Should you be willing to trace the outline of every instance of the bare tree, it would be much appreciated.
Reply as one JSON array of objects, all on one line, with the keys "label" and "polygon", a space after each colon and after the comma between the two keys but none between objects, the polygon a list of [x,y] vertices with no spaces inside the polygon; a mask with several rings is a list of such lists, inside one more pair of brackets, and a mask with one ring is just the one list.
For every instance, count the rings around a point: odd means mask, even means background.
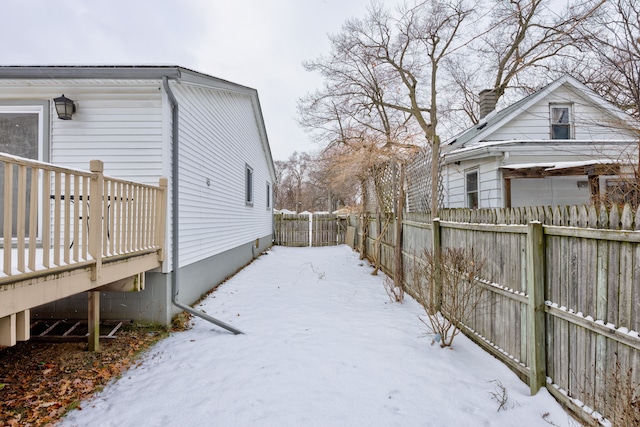
[{"label": "bare tree", "polygon": [[473,7],[465,0],[433,0],[419,3],[412,7],[403,7],[394,14],[377,3],[372,3],[365,18],[348,20],[339,34],[331,37],[332,47],[331,55],[306,63],[307,70],[320,72],[326,83],[324,89],[302,100],[300,109],[303,125],[322,130],[331,143],[341,143],[356,147],[355,152],[362,152],[363,145],[372,144],[386,157],[400,157],[407,151],[413,152],[412,145],[418,130],[432,150],[432,211],[436,213],[438,206],[438,195],[440,144],[437,128],[439,118],[438,101],[439,82],[438,71],[440,65],[451,51],[460,47],[458,40],[463,21],[472,13]]},{"label": "bare tree", "polygon": [[[300,153],[296,152],[291,155],[287,161],[275,161],[276,171],[278,179],[274,189],[276,209],[287,209],[297,211],[309,210],[314,212],[327,210],[332,211],[339,207],[350,206],[355,206],[358,190],[355,179],[347,180],[348,174],[328,155],[326,151],[319,154]],[[337,175],[339,179],[333,179]]]},{"label": "bare tree", "polygon": [[475,25],[483,30],[478,30],[472,43],[465,49],[458,52],[456,57],[446,62],[447,72],[451,77],[457,89],[459,102],[456,108],[463,113],[465,119],[474,124],[479,122],[478,107],[478,92],[485,89],[492,90],[497,103],[509,89],[516,89],[517,96],[534,91],[547,82],[548,74],[558,72],[557,64],[560,58],[575,59],[585,40],[580,34],[580,28],[595,19],[606,0],[569,0],[564,7],[551,0],[497,0],[491,9],[484,9]]},{"label": "bare tree", "polygon": [[498,100],[513,81],[526,70],[532,70],[538,67],[544,67],[549,59],[562,55],[563,50],[575,43],[577,30],[581,24],[595,13],[606,0],[576,0],[569,3],[564,10],[559,13],[553,11],[550,0],[501,0],[497,5],[492,14],[491,28],[483,38],[486,47],[483,51],[494,61],[489,63],[489,69],[493,71],[494,78],[493,87]]},{"label": "bare tree", "polygon": [[297,212],[301,210],[302,205],[303,185],[307,179],[308,170],[311,166],[312,160],[310,154],[294,152],[287,161],[276,161],[275,163],[278,176],[278,181],[275,188],[276,200],[276,208],[281,209],[286,207]]},{"label": "bare tree", "polygon": [[640,119],[640,4],[634,0],[611,0],[606,3],[592,20],[579,27],[581,40],[584,46],[583,54],[578,57],[578,61],[573,61],[568,64],[574,70],[578,70],[583,81],[602,96],[635,118]]}]

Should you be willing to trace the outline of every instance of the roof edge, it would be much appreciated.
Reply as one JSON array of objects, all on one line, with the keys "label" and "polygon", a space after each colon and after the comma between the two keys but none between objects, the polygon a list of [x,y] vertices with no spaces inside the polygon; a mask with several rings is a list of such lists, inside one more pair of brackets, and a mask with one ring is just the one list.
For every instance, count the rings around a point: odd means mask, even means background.
[{"label": "roof edge", "polygon": [[149,79],[160,79],[164,76],[172,78],[180,78],[182,68],[174,65],[152,66],[144,66],[102,65],[98,66],[92,65],[68,65],[46,66],[13,66],[0,66],[0,79],[57,79],[90,78]]}]

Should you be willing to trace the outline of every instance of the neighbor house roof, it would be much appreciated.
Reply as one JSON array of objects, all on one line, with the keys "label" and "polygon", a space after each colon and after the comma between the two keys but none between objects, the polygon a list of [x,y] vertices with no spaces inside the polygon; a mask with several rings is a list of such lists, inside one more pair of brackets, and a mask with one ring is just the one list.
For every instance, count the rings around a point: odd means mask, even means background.
[{"label": "neighbor house roof", "polygon": [[570,75],[564,75],[546,86],[511,105],[499,111],[493,111],[476,124],[447,141],[443,144],[446,151],[450,152],[466,148],[471,148],[477,144],[483,144],[491,145],[500,142],[488,140],[491,134],[521,114],[537,102],[550,94],[563,84],[569,86],[594,104],[600,106],[602,110],[614,116],[624,122],[629,122],[629,118],[626,114]]}]

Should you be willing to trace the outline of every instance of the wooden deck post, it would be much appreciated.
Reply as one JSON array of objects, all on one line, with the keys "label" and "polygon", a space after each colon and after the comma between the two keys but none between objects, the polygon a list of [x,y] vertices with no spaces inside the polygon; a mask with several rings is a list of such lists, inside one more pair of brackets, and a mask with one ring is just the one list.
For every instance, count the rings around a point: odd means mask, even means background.
[{"label": "wooden deck post", "polygon": [[[94,258],[95,263],[91,273],[91,279],[96,281],[100,276],[102,261],[103,216],[104,178],[103,174],[104,166],[102,161],[96,160],[90,162],[90,171],[96,174],[91,178],[90,187],[89,215],[92,225],[89,230],[89,249],[90,255]],[[88,291],[88,317],[89,351],[99,352],[99,340],[100,332],[99,328],[100,318],[100,293],[97,291]]]},{"label": "wooden deck post", "polygon": [[533,221],[528,224],[527,243],[527,263],[526,267],[527,275],[527,291],[529,295],[528,320],[528,329],[527,333],[528,345],[528,355],[530,372],[529,381],[531,395],[535,394],[545,385],[546,377],[545,344],[545,305],[544,290],[545,254],[543,225],[538,221]]},{"label": "wooden deck post", "polygon": [[[3,234],[4,248],[12,248],[12,243],[13,232],[12,228],[13,220],[12,222],[13,208],[12,204],[13,196],[13,164],[9,163],[5,163],[4,166],[5,170],[4,177],[4,207],[3,205],[4,213]],[[12,250],[4,250],[3,272],[8,276],[12,274]]]},{"label": "wooden deck post", "polygon": [[89,338],[88,347],[89,351],[98,352],[100,351],[99,339],[100,335],[100,291],[88,291],[88,328]]},{"label": "wooden deck post", "polygon": [[30,310],[28,309],[23,311],[16,313],[16,337],[17,341],[28,341],[30,338]]},{"label": "wooden deck post", "polygon": [[158,194],[156,208],[156,246],[161,248],[158,252],[158,260],[162,262],[165,258],[165,237],[166,223],[168,178],[160,178],[159,182],[160,190]]},{"label": "wooden deck post", "polygon": [[92,268],[91,280],[97,280],[100,275],[102,260],[103,212],[102,211],[103,203],[102,203],[104,187],[104,178],[103,174],[104,166],[102,161],[96,160],[91,160],[90,165],[90,171],[96,175],[91,178],[90,187],[89,215],[91,222],[88,239],[89,243],[89,252],[95,261],[94,269]]},{"label": "wooden deck post", "polygon": [[16,345],[17,338],[16,335],[16,314],[11,314],[11,315],[0,318],[0,346],[12,346]]}]

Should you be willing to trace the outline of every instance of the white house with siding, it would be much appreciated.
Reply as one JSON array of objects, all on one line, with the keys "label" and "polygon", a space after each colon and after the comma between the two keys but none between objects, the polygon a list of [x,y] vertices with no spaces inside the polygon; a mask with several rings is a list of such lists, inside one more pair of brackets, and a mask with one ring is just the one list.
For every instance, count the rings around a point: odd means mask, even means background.
[{"label": "white house with siding", "polygon": [[445,190],[445,207],[488,208],[531,206],[578,205],[597,200],[623,183],[620,177],[636,163],[639,133],[638,128],[627,115],[609,103],[571,76],[566,75],[501,111],[495,111],[495,98],[490,90],[480,93],[481,122],[444,143],[443,177]]},{"label": "white house with siding", "polygon": [[[253,89],[177,66],[0,66],[0,151],[72,168],[86,169],[92,159],[104,161],[104,175],[156,185],[161,177],[168,178],[168,212],[166,236],[166,256],[161,269],[146,273],[145,290],[136,293],[106,292],[101,295],[100,317],[107,319],[136,319],[167,324],[173,315],[182,310],[172,304],[172,294],[177,292],[180,303],[190,304],[253,259],[272,243],[272,190],[275,179],[275,172],[257,92]],[[86,296],[76,295],[31,310],[32,318],[65,317],[85,318],[87,310]],[[53,100],[63,95],[75,103],[75,112],[70,120],[61,120],[56,113]]]}]

